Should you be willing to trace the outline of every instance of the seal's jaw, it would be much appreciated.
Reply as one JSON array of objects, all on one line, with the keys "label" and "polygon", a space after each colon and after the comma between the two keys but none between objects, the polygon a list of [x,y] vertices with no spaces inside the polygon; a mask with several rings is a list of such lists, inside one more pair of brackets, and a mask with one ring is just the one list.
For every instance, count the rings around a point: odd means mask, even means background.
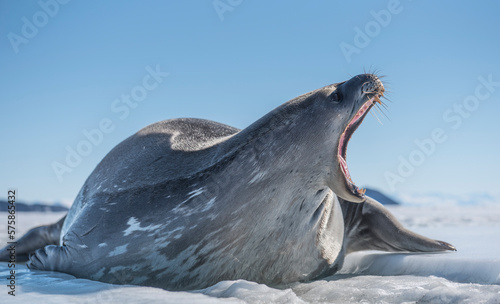
[{"label": "seal's jaw", "polygon": [[348,143],[354,132],[359,126],[371,108],[377,103],[381,103],[380,96],[383,96],[383,91],[381,91],[379,96],[377,93],[372,97],[367,100],[358,110],[354,116],[351,119],[344,130],[339,139],[338,147],[337,152],[337,157],[341,172],[343,173],[344,181],[349,194],[353,195],[361,201],[365,200],[364,194],[366,190],[358,188],[352,180],[348,168],[346,161],[346,157],[347,147]]}]

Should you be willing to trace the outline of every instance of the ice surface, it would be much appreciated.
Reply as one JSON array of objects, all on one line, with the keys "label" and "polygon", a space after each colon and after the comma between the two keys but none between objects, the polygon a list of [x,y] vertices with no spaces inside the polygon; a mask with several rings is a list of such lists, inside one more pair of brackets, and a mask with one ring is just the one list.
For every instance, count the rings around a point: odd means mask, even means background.
[{"label": "ice surface", "polygon": [[[192,292],[171,292],[156,288],[114,285],[75,278],[68,274],[45,272],[30,272],[21,264],[17,265],[17,294],[15,299],[7,294],[7,283],[8,269],[6,263],[0,263],[0,279],[5,280],[0,286],[0,303],[211,303],[417,303],[500,303],[500,204],[450,204],[440,205],[433,204],[387,207],[407,227],[426,236],[449,242],[458,248],[457,252],[437,254],[391,254],[372,251],[354,253],[348,256],[340,273],[325,279],[307,283],[297,283],[277,289],[243,280],[221,282],[206,289]],[[18,213],[18,236],[34,226],[57,221],[64,214],[46,213]],[[6,220],[6,213],[0,213],[0,241],[4,244],[6,240],[6,226],[1,224]]]}]

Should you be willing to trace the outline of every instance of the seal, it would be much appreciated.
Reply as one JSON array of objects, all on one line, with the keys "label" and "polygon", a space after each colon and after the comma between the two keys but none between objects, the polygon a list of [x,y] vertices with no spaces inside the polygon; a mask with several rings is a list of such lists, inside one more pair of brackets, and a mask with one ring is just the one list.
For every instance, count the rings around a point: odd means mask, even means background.
[{"label": "seal", "polygon": [[[34,251],[27,264],[30,269],[65,272],[77,277],[111,283],[154,286],[172,290],[188,290],[204,288],[223,280],[245,279],[272,286],[328,276],[340,269],[347,253],[368,249],[419,252],[455,250],[451,244],[426,238],[407,230],[380,204],[367,196],[352,182],[346,163],[347,142],[372,107],[380,102],[385,87],[375,74],[361,74],[347,81],[326,86],[288,101],[243,130],[207,120],[191,119],[176,119],[159,122],[146,127],[122,142],[109,152],[87,179],[65,218],[55,224],[34,229],[19,241],[18,253],[25,254]],[[5,259],[5,248],[0,255]]]}]

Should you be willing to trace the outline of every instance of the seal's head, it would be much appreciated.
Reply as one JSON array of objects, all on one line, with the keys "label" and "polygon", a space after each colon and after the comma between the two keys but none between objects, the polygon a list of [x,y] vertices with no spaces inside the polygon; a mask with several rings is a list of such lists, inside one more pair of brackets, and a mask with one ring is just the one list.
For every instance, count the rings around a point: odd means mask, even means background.
[{"label": "seal's head", "polygon": [[295,105],[299,110],[292,112],[300,114],[300,119],[295,120],[294,127],[288,130],[293,136],[292,142],[297,145],[307,146],[302,155],[311,170],[308,174],[324,176],[323,182],[341,198],[353,202],[363,202],[365,198],[363,189],[359,189],[352,181],[346,162],[346,152],[348,142],[371,108],[378,103],[381,103],[380,98],[384,93],[384,87],[378,76],[371,74],[360,74],[347,81],[330,85],[303,95],[289,102],[287,106]]},{"label": "seal's head", "polygon": [[359,189],[352,180],[347,166],[346,159],[347,144],[354,132],[361,123],[371,108],[377,103],[381,103],[380,98],[384,93],[384,86],[378,77],[372,74],[363,74],[354,77],[347,81],[342,83],[335,84],[333,92],[329,96],[333,103],[337,105],[339,113],[348,113],[344,117],[340,117],[342,128],[342,132],[338,138],[338,142],[336,150],[336,156],[338,163],[333,173],[334,181],[332,188],[336,194],[343,198],[353,202],[360,202],[364,201],[364,189]]},{"label": "seal's head", "polygon": [[[351,179],[346,162],[347,144],[354,132],[374,105],[381,103],[380,98],[384,93],[384,86],[377,76],[372,74],[362,74],[340,83],[332,84],[297,97],[281,105],[244,130],[223,141],[225,149],[217,147],[217,153],[226,155],[241,148],[239,155],[244,155],[238,172],[255,171],[259,166],[266,169],[268,178],[282,178],[287,189],[301,189],[304,183],[315,193],[320,193],[328,187],[339,197],[350,202],[361,202],[365,201],[364,190],[358,188]],[[241,169],[247,162],[251,168]],[[291,201],[302,201],[295,197]],[[248,161],[257,159],[258,162]]]}]

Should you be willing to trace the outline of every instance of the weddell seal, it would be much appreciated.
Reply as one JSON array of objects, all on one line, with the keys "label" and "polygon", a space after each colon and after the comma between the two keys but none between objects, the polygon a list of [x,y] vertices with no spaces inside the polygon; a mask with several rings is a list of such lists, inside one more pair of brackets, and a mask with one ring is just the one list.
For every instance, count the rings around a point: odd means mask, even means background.
[{"label": "weddell seal", "polygon": [[[347,143],[370,109],[379,102],[385,90],[382,82],[374,74],[362,74],[343,82],[326,86],[288,101],[243,130],[207,120],[191,119],[176,119],[159,122],[146,127],[117,145],[97,166],[86,181],[65,218],[55,224],[34,228],[18,241],[17,253],[29,255],[28,269],[64,272],[82,278],[111,283],[153,286],[173,290],[188,290],[205,288],[223,280],[245,279],[273,286],[299,281],[306,281],[331,275],[341,268],[345,255],[351,252],[370,249],[389,251],[430,252],[456,249],[450,244],[426,238],[405,229],[381,204],[366,196],[352,181],[345,161]],[[1,252],[2,260],[8,259],[7,247]]]}]

